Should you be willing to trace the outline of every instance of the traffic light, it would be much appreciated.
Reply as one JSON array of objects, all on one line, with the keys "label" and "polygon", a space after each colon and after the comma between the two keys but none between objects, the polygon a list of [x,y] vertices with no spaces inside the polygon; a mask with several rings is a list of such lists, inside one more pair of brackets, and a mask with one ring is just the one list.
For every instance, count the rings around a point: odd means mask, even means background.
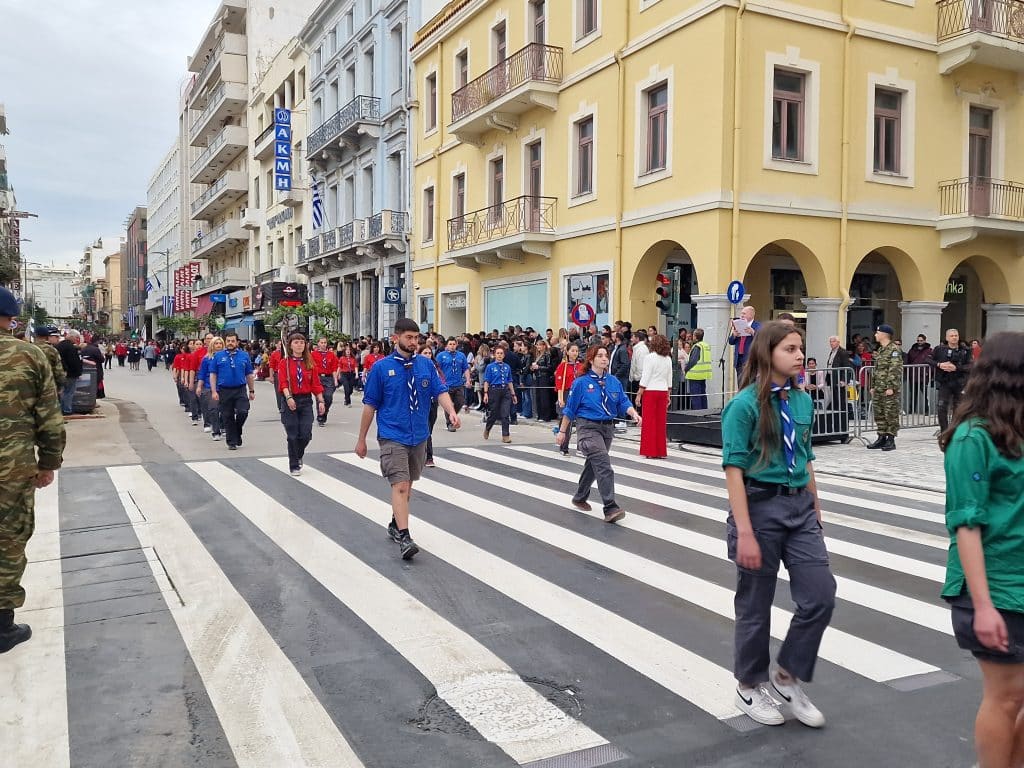
[{"label": "traffic light", "polygon": [[679,267],[672,267],[658,274],[657,278],[658,286],[655,290],[659,298],[655,303],[662,315],[674,318],[678,316],[681,274]]}]

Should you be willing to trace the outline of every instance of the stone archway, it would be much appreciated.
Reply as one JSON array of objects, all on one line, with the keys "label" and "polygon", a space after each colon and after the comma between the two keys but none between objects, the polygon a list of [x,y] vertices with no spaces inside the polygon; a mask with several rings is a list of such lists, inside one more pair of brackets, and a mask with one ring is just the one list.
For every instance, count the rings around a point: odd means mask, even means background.
[{"label": "stone archway", "polygon": [[696,266],[685,248],[676,241],[662,240],[650,246],[641,258],[633,274],[628,293],[629,317],[625,318],[633,322],[634,327],[653,324],[665,331],[664,322],[655,305],[657,281],[657,274],[670,265],[681,267],[682,279],[680,325],[691,328],[696,321],[696,309],[689,301],[690,296],[698,294],[698,280]]},{"label": "stone archway", "polygon": [[781,239],[764,245],[751,258],[746,267],[743,282],[751,304],[756,309],[758,317],[763,320],[773,319],[783,312],[791,312],[800,322],[805,316],[805,307],[802,302],[803,298],[828,296],[826,276],[819,259],[807,246],[795,240]]},{"label": "stone archway", "polygon": [[890,246],[881,246],[865,254],[855,266],[849,282],[850,303],[847,310],[846,341],[850,342],[858,335],[870,340],[879,323],[887,323],[895,327],[898,336],[902,333],[902,304],[905,298],[923,297],[924,291],[921,274],[913,260],[904,250]]},{"label": "stone archway", "polygon": [[962,339],[982,338],[986,331],[986,321],[983,304],[1009,303],[1010,299],[1009,283],[1001,267],[992,259],[984,255],[976,254],[965,258],[954,266],[947,279],[942,300],[947,303],[941,314],[941,325],[943,332],[949,328],[958,328]]}]

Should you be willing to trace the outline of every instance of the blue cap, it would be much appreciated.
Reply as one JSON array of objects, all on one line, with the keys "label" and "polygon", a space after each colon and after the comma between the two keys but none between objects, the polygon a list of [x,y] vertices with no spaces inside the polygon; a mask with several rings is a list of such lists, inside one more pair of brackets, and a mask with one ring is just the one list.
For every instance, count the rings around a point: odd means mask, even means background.
[{"label": "blue cap", "polygon": [[17,317],[20,312],[19,304],[13,293],[8,289],[0,286],[0,317]]},{"label": "blue cap", "polygon": [[891,337],[895,337],[895,330],[891,325],[883,323],[877,327],[877,331],[887,334]]}]

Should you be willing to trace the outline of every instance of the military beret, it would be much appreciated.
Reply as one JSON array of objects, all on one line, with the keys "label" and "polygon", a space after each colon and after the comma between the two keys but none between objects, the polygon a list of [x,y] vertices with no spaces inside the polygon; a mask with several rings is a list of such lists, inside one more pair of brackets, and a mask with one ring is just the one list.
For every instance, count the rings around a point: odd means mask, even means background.
[{"label": "military beret", "polygon": [[895,331],[893,327],[889,324],[883,323],[877,327],[877,331],[887,334],[891,337],[895,337]]}]

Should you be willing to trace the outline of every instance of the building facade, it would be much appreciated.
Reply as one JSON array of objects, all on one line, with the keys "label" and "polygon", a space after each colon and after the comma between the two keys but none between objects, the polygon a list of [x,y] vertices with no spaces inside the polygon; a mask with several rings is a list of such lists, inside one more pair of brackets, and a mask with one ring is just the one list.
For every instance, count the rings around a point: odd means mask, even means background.
[{"label": "building facade", "polygon": [[75,286],[77,274],[73,269],[52,267],[28,267],[24,270],[26,295],[39,306],[43,308],[55,320],[67,320],[73,317],[76,305]]},{"label": "building facade", "polygon": [[117,251],[108,253],[103,259],[104,277],[96,281],[95,295],[97,309],[95,323],[108,333],[119,335],[126,330],[124,306],[122,302],[123,292],[123,266],[127,251],[127,245],[122,237]]},{"label": "building facade", "polygon": [[171,274],[180,264],[183,232],[185,228],[181,205],[183,197],[180,156],[180,136],[162,160],[150,180],[147,189],[147,262],[145,310],[143,321],[147,338],[153,338],[159,331],[158,321],[161,317],[173,315]]},{"label": "building facade", "polygon": [[[85,246],[79,262],[75,286],[76,294],[75,315],[79,320],[109,327],[109,300],[104,294],[107,288],[106,260],[108,256],[116,254],[119,258],[123,237],[119,235],[100,236],[92,243]],[[108,313],[104,319],[100,314],[101,310]]]},{"label": "building facade", "polygon": [[144,206],[136,206],[126,220],[126,231],[125,254],[122,263],[123,278],[121,303],[126,317],[126,323],[129,333],[140,333],[145,329],[144,320],[147,275],[148,271],[147,248],[148,225],[147,210]]},{"label": "building facade", "polygon": [[1024,156],[1012,139],[1024,120],[1024,97],[1017,86],[1024,51],[1005,22],[988,23],[963,0],[932,3],[817,0],[793,4],[629,0],[455,0],[421,29],[412,48],[418,107],[411,121],[415,137],[413,273],[416,318],[446,333],[506,326],[565,327],[576,304],[591,305],[600,325],[622,318],[641,325],[659,322],[655,277],[669,265],[682,268],[680,326],[704,326],[715,349],[722,350],[732,310],[724,294],[729,281],[741,280],[761,319],[790,311],[808,326],[808,348],[822,356],[829,334],[867,333],[883,320],[896,326],[908,345],[919,332],[934,342],[952,324],[968,337],[1024,324]]},{"label": "building facade", "polygon": [[341,331],[354,336],[369,334],[380,336],[405,309],[407,276],[410,187],[408,116],[410,91],[408,50],[412,32],[420,24],[420,2],[403,0],[324,0],[298,35],[309,54],[308,132],[302,146],[308,166],[308,175],[321,203],[315,213],[311,203],[305,242],[298,245],[297,266],[310,282],[311,298],[325,298],[339,307]]}]

